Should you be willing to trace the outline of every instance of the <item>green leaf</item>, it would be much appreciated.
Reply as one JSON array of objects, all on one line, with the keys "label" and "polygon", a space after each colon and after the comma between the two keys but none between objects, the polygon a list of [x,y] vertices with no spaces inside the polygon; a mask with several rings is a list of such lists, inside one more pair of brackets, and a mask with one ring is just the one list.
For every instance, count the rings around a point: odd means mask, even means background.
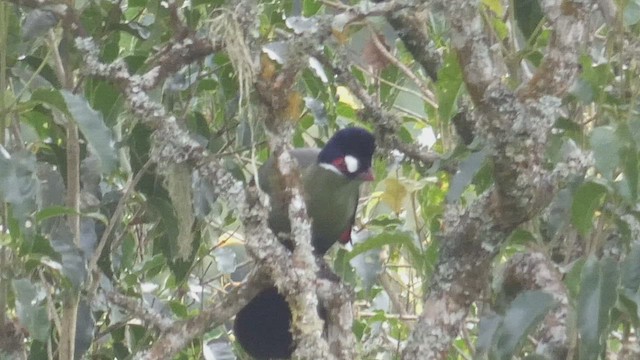
[{"label": "green leaf", "polygon": [[391,233],[385,232],[378,235],[372,237],[361,243],[356,244],[353,249],[353,250],[349,252],[347,256],[347,260],[351,260],[358,255],[371,250],[378,249],[386,245],[397,244],[404,244],[412,242],[412,238],[409,233],[403,232],[395,232]]},{"label": "green leaf", "polygon": [[47,341],[40,341],[34,340],[28,350],[29,354],[28,360],[35,360],[46,359],[49,355],[47,344]]},{"label": "green leaf", "polygon": [[622,288],[619,294],[619,301],[621,305],[621,311],[626,312],[626,315],[630,317],[636,327],[640,324],[640,315],[638,311],[640,308],[640,244],[637,242],[632,242],[630,250],[621,264],[621,282]]},{"label": "green leaf", "polygon": [[607,190],[603,185],[592,182],[584,182],[577,190],[574,196],[572,206],[572,221],[577,230],[583,235],[585,235],[592,229],[592,221],[595,211],[599,206],[607,191]]},{"label": "green leaf", "polygon": [[416,93],[404,90],[400,90],[395,100],[394,107],[414,116],[420,118],[426,118],[427,116],[425,110],[424,103],[417,94],[420,90],[412,83],[405,85],[408,89],[415,91]]},{"label": "green leaf", "polygon": [[182,259],[187,259],[192,252],[192,235],[191,231],[194,221],[191,187],[192,180],[191,171],[185,164],[175,164],[171,166],[170,170],[165,176],[165,186],[168,192],[175,212],[178,229],[178,236],[173,240],[176,244],[176,250],[175,257]]},{"label": "green leaf", "polygon": [[170,301],[169,300],[168,305],[171,309],[173,313],[174,314],[181,318],[186,318],[188,315],[188,307],[184,304],[177,301]]},{"label": "green leaf", "polygon": [[437,91],[437,95],[439,107],[438,110],[442,119],[450,119],[452,116],[455,108],[456,100],[462,89],[462,71],[459,65],[457,57],[454,53],[449,53],[445,58],[442,66],[438,72]]},{"label": "green leaf", "polygon": [[541,291],[527,291],[518,295],[509,306],[504,316],[499,332],[500,334],[498,338],[494,349],[492,358],[508,360],[512,358],[518,348],[527,339],[527,334],[541,321],[554,304],[553,297],[548,293]]},{"label": "green leaf", "polygon": [[13,285],[16,296],[16,308],[18,317],[20,321],[27,329],[32,339],[44,342],[48,339],[50,323],[48,317],[47,308],[37,300],[45,297],[44,290],[35,287],[28,279],[15,279]]},{"label": "green leaf", "polygon": [[614,171],[619,163],[619,155],[620,147],[619,140],[615,133],[615,128],[611,126],[602,126],[594,129],[591,134],[590,143],[594,154],[596,167],[607,179],[612,180]]},{"label": "green leaf", "polygon": [[634,118],[636,119],[631,119],[626,125],[628,130],[628,134],[634,143],[636,148],[640,148],[640,119],[638,118]]},{"label": "green leaf", "polygon": [[24,39],[29,40],[42,36],[57,24],[59,20],[55,13],[49,10],[43,10],[36,8],[29,12],[26,16],[22,28],[22,35]]},{"label": "green leaf", "polygon": [[316,14],[321,7],[322,6],[322,2],[315,0],[302,0],[303,9],[302,14],[303,16],[307,16],[308,17]]},{"label": "green leaf", "polygon": [[8,158],[2,153],[3,149],[0,152],[0,200],[12,204],[12,212],[14,217],[20,221],[21,226],[24,226],[24,222],[32,213],[36,207],[36,196],[40,187],[36,174],[37,165],[35,156],[27,151],[21,151],[14,153]]},{"label": "green leaf", "polygon": [[628,188],[630,198],[629,201],[635,204],[638,196],[638,192],[639,170],[638,168],[639,164],[638,154],[635,148],[626,147],[621,151],[621,156],[624,172],[625,178],[625,182]]},{"label": "green leaf", "polygon": [[535,236],[529,231],[524,229],[517,229],[509,236],[508,243],[510,246],[517,245],[525,245],[528,243],[534,243],[536,240]]},{"label": "green leaf", "polygon": [[115,125],[118,117],[122,112],[123,97],[114,86],[104,81],[97,81],[93,86],[91,90],[91,102],[93,108],[103,114],[105,118],[105,123],[110,127]]},{"label": "green leaf", "polygon": [[[483,355],[488,353],[491,349],[496,337],[496,333],[497,333],[502,323],[503,316],[496,314],[491,314],[481,317],[479,324],[478,337],[476,347],[477,355]],[[476,357],[480,359],[482,357],[478,356]]]},{"label": "green leaf", "polygon": [[583,78],[578,78],[575,83],[575,84],[570,91],[573,96],[574,96],[584,104],[588,104],[592,102],[594,97],[594,91],[592,85],[587,81]]},{"label": "green leaf", "polygon": [[92,109],[85,98],[63,89],[62,94],[65,100],[69,112],[75,120],[86,139],[93,148],[100,159],[103,173],[110,173],[116,166],[118,161],[114,147],[110,130],[106,126],[103,120],[102,114]]},{"label": "green leaf", "polygon": [[[46,59],[36,56],[32,55],[28,55],[22,60],[27,64],[31,74],[33,74],[37,69],[42,68],[38,74],[38,75],[45,79],[52,87],[58,88],[59,84],[58,80],[53,69],[50,65],[46,64],[42,67],[42,62]],[[36,91],[43,90],[43,88],[39,88],[33,92],[32,97]],[[38,81],[36,78],[34,81]],[[13,70],[16,71],[16,69]]]},{"label": "green leaf", "polygon": [[333,265],[334,271],[339,275],[342,281],[353,286],[357,284],[357,279],[355,271],[350,263],[351,258],[349,252],[342,248],[337,251]]},{"label": "green leaf", "polygon": [[35,175],[36,169],[35,157],[26,151],[22,151],[14,154],[11,158],[6,158],[0,152],[0,167],[2,170],[0,173],[0,196],[3,196],[4,201],[14,204],[19,204],[23,202],[31,200],[35,196],[38,186]]},{"label": "green leaf", "polygon": [[619,306],[615,307],[622,313],[631,320],[632,324],[637,328],[640,324],[640,314],[638,313],[640,302],[640,292],[634,292],[628,289],[622,289],[619,293],[619,299],[618,297]]},{"label": "green leaf", "polygon": [[497,15],[502,17],[504,13],[504,9],[501,2],[498,0],[482,0],[482,3],[486,6]]},{"label": "green leaf", "polygon": [[569,270],[566,274],[564,280],[565,285],[570,296],[570,298],[577,298],[580,291],[582,270],[584,266],[585,262],[585,258],[580,258],[571,265]]},{"label": "green leaf", "polygon": [[70,230],[64,221],[63,221],[56,224],[51,231],[50,236],[50,241],[53,248],[61,257],[61,262],[63,266],[63,273],[69,280],[74,289],[78,289],[87,277],[87,270],[82,252],[74,242],[74,237]]},{"label": "green leaf", "polygon": [[64,113],[68,113],[68,109],[63,97],[59,91],[54,89],[42,88],[38,88],[33,92],[31,96],[31,100],[40,103],[45,104],[58,110]]},{"label": "green leaf", "polygon": [[623,18],[625,26],[631,26],[637,24],[640,20],[640,1],[636,0],[627,1],[623,11]]},{"label": "green leaf", "polygon": [[624,260],[621,265],[621,284],[625,289],[629,289],[637,292],[640,288],[640,243],[636,242],[632,242],[630,252],[626,256]]},{"label": "green leaf", "polygon": [[537,0],[514,0],[514,12],[516,21],[518,26],[524,35],[525,39],[529,39],[542,19],[543,15],[542,10]]},{"label": "green leaf", "polygon": [[355,256],[350,262],[357,275],[362,279],[362,286],[369,291],[383,269],[383,265],[380,256],[381,248],[375,248]]},{"label": "green leaf", "polygon": [[41,210],[36,213],[35,218],[37,222],[40,222],[52,218],[60,216],[73,215],[77,214],[75,210],[71,208],[63,206],[52,206]]},{"label": "green leaf", "polygon": [[449,192],[447,193],[446,200],[450,203],[458,200],[461,195],[481,168],[485,162],[488,152],[485,147],[482,150],[469,154],[469,156],[461,162],[457,173],[456,173],[451,181]]},{"label": "green leaf", "polygon": [[601,352],[605,342],[603,338],[609,325],[610,317],[610,312],[617,300],[617,288],[619,277],[619,273],[616,262],[608,257],[599,261],[591,255],[584,265],[582,271],[580,292],[578,298],[578,330],[580,335],[579,350],[579,360],[596,360]]},{"label": "green leaf", "polygon": [[390,177],[384,180],[384,185],[385,189],[380,198],[385,203],[396,213],[400,213],[403,209],[403,205],[408,193],[407,188],[404,183],[403,180],[396,177]]},{"label": "green leaf", "polygon": [[95,321],[89,302],[83,298],[78,304],[76,322],[75,352],[74,359],[82,359],[84,355],[89,349],[94,339],[95,327]]},{"label": "green leaf", "polygon": [[611,63],[594,59],[589,56],[583,56],[579,59],[583,69],[582,78],[591,86],[595,100],[599,100],[607,94],[606,88],[611,82],[615,81],[616,73]]}]

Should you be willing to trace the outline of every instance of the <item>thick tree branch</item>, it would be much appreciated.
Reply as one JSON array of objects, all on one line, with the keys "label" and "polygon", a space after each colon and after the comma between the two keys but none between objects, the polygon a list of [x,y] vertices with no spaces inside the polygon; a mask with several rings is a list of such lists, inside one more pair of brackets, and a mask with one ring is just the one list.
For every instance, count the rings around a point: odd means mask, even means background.
[{"label": "thick tree branch", "polygon": [[[202,174],[212,182],[220,197],[237,210],[245,226],[249,250],[258,258],[258,266],[268,269],[273,278],[278,280],[280,286],[294,303],[294,307],[305,309],[295,313],[304,314],[298,327],[302,331],[294,333],[302,345],[299,355],[304,358],[328,357],[327,351],[313,344],[319,341],[322,346],[321,326],[315,310],[317,303],[313,283],[315,270],[309,239],[309,225],[301,194],[297,187],[293,185],[291,214],[293,235],[298,242],[292,258],[269,231],[266,221],[267,210],[264,205],[264,196],[250,189],[245,194],[241,185],[227,173],[219,160],[214,159],[179,126],[176,118],[168,114],[160,104],[152,102],[146,92],[156,87],[181,67],[207,55],[224,45],[224,41],[216,40],[211,42],[193,35],[183,26],[176,26],[180,29],[172,43],[153,56],[147,74],[131,75],[123,61],[119,59],[111,64],[102,64],[98,57],[99,49],[90,38],[76,37],[76,45],[84,55],[84,72],[89,75],[103,78],[117,85],[123,93],[129,107],[145,124],[155,130],[151,158],[157,165],[160,172],[166,171],[164,164],[187,162],[197,167]],[[195,321],[199,326],[188,327],[190,323],[177,323],[170,327],[163,323],[161,327],[163,334],[149,351],[141,355],[142,358],[169,358],[209,326],[198,317]],[[350,11],[338,19],[346,24],[361,17],[401,8],[402,3],[398,1],[361,11]],[[76,36],[83,34],[82,27],[73,9],[61,4],[55,8],[55,15],[65,20],[64,26],[75,30]],[[301,66],[294,66],[290,72],[283,71],[276,83],[281,85],[274,90],[284,89],[288,90]],[[288,154],[284,151],[278,164],[285,177],[291,170],[291,160],[287,158]],[[273,136],[272,147],[278,153],[287,147],[287,142]],[[321,41],[331,33],[330,27],[326,27],[318,34]],[[272,109],[271,113],[277,113],[282,107],[272,102],[265,102]],[[316,42],[306,41],[303,36],[299,43],[308,46]],[[172,21],[180,23],[177,14],[174,10]],[[41,2],[25,4],[34,7],[43,6]],[[338,352],[350,346],[338,346]],[[287,99],[287,96],[278,96],[277,99]],[[351,327],[343,326],[343,330]],[[343,353],[350,354],[346,349]],[[284,92],[274,92],[279,95]]]},{"label": "thick tree branch", "polygon": [[387,14],[386,18],[395,30],[407,49],[412,55],[415,60],[420,64],[432,81],[437,81],[437,74],[442,62],[442,58],[430,36],[427,28],[428,20],[427,11],[423,8],[413,9],[414,10],[405,9]]},{"label": "thick tree branch", "polygon": [[[543,156],[548,133],[557,116],[560,102],[556,96],[563,94],[566,88],[555,87],[553,81],[548,92],[554,96],[543,96],[543,91],[535,96],[536,101],[522,101],[502,84],[504,61],[493,53],[488,39],[484,33],[477,2],[461,0],[441,3],[451,25],[452,44],[457,50],[467,88],[479,111],[478,135],[484,137],[492,145],[491,156],[494,167],[495,186],[462,211],[450,207],[445,218],[440,259],[425,301],[424,310],[405,349],[404,358],[440,359],[445,357],[451,344],[467,314],[469,307],[481,292],[493,257],[507,237],[518,225],[529,219],[547,205],[557,187],[556,173],[549,173],[544,169]],[[559,66],[570,65],[579,55],[574,45],[563,58],[553,58]],[[563,71],[563,83],[571,83],[576,72]],[[583,39],[573,33],[565,35],[581,44]],[[577,7],[585,7],[589,4],[573,4]],[[572,28],[580,28],[584,24],[574,24]],[[570,18],[579,23],[582,18]],[[557,40],[566,45],[566,40]],[[583,168],[588,163],[581,162]]]},{"label": "thick tree branch", "polygon": [[484,24],[478,2],[473,0],[458,0],[456,1],[439,1],[434,5],[439,8],[443,8],[445,17],[449,21],[452,44],[457,53],[467,89],[473,101],[477,105],[483,102],[486,90],[492,86],[502,81],[506,68],[504,61],[495,51],[485,31]]},{"label": "thick tree branch", "polygon": [[109,291],[104,294],[108,302],[121,308],[126,311],[127,314],[134,318],[140,319],[146,326],[150,326],[162,332],[169,330],[174,323],[174,319],[168,317],[156,311],[152,308],[144,307],[139,300],[124,295],[114,291]]},{"label": "thick tree branch", "polygon": [[199,37],[194,34],[189,33],[182,37],[176,39],[170,43],[155,56],[150,62],[150,72],[154,71],[157,75],[153,77],[153,81],[144,84],[143,90],[148,91],[160,84],[167,78],[184,66],[212,54],[222,47],[222,43],[216,39],[211,40],[203,37]]},{"label": "thick tree branch", "polygon": [[[177,351],[186,347],[194,339],[200,336],[213,327],[221,325],[239,311],[257,294],[270,285],[271,281],[267,275],[258,269],[254,269],[245,282],[231,290],[195,317],[186,320],[168,323],[165,318],[157,320],[157,316],[147,317],[141,315],[148,314],[148,310],[139,308],[132,313],[141,317],[145,322],[158,328],[162,331],[162,335],[149,350],[135,357],[140,360],[171,359]],[[131,300],[125,301],[120,298],[110,298],[114,303],[121,306],[131,305]]]},{"label": "thick tree branch", "polygon": [[282,132],[271,136],[270,141],[277,157],[277,167],[284,181],[289,197],[288,211],[291,224],[291,236],[295,243],[295,247],[291,256],[292,267],[290,271],[294,274],[296,281],[292,283],[289,276],[283,273],[275,272],[273,278],[280,292],[284,293],[292,309],[292,334],[297,346],[294,355],[302,359],[325,358],[331,359],[328,346],[322,337],[323,325],[316,310],[318,306],[318,299],[316,293],[316,275],[317,269],[311,243],[311,227],[301,189],[299,173],[296,168],[295,162],[286,149],[289,145],[292,132],[288,130],[289,136],[283,136]]},{"label": "thick tree branch", "polygon": [[[292,310],[292,334],[297,347],[293,355],[302,359],[325,358],[329,359],[333,358],[328,345],[322,336],[323,324],[317,312],[318,300],[316,293],[316,280],[317,266],[311,243],[311,224],[307,214],[300,178],[296,163],[288,152],[293,134],[293,127],[299,115],[298,105],[299,99],[292,85],[297,79],[301,71],[307,66],[310,52],[316,47],[323,37],[315,38],[315,34],[303,34],[290,43],[288,57],[280,72],[273,78],[263,78],[255,85],[265,113],[262,118],[267,128],[268,142],[273,155],[276,159],[276,172],[281,178],[288,201],[288,210],[291,227],[291,236],[295,244],[291,259],[293,265],[290,271],[297,278],[293,282],[284,274],[274,273],[273,278],[280,292],[284,294]],[[329,32],[327,24],[318,33],[328,36]]]},{"label": "thick tree branch", "polygon": [[[315,261],[311,251],[309,222],[301,193],[298,186],[299,180],[293,171],[293,161],[285,150],[288,146],[288,128],[271,137],[270,143],[278,157],[278,167],[284,177],[291,180],[291,205],[289,209],[292,226],[292,233],[297,245],[291,257],[282,245],[277,242],[267,225],[267,209],[265,205],[265,196],[250,188],[246,192],[242,191],[242,184],[236,181],[227,173],[219,160],[214,159],[178,125],[176,118],[167,114],[162,106],[151,101],[145,91],[157,85],[166,74],[165,70],[178,69],[177,62],[161,63],[142,76],[130,75],[123,61],[117,61],[112,64],[104,64],[99,61],[97,48],[91,39],[77,39],[76,45],[84,55],[86,70],[90,75],[101,77],[116,83],[124,94],[130,108],[147,125],[156,130],[153,135],[154,140],[151,157],[160,172],[167,172],[167,164],[188,162],[198,168],[199,172],[213,183],[218,195],[236,210],[245,227],[248,251],[257,258],[257,266],[267,271],[290,302],[298,318],[294,318],[294,337],[300,345],[296,354],[301,358],[330,358],[327,344],[322,338],[322,325],[316,312],[318,302],[315,293]],[[193,330],[180,329],[181,324],[176,324],[170,331],[166,331],[155,344],[142,358],[169,358],[193,337],[202,333],[205,329],[199,326]],[[279,84],[290,83],[297,73],[300,66],[293,66],[290,72],[283,71],[285,78]],[[265,102],[271,113],[276,115],[280,107],[270,102]],[[188,41],[172,49],[181,49],[190,45]],[[288,89],[287,85],[271,90]],[[161,55],[160,59],[169,59]],[[182,59],[191,59],[183,55]]]},{"label": "thick tree branch", "polygon": [[353,296],[345,284],[324,281],[324,284],[318,284],[318,293],[322,303],[327,305],[327,332],[329,345],[331,353],[336,355],[338,359],[354,359],[356,356],[356,340],[352,330],[353,322],[353,310],[352,306],[353,300]]},{"label": "thick tree branch", "polygon": [[538,98],[545,95],[559,96],[565,93],[572,84],[578,69],[578,59],[576,55],[581,53],[581,49],[586,45],[587,35],[587,23],[586,18],[590,11],[592,5],[592,1],[568,0],[542,0],[540,4],[553,31],[542,63],[532,78],[518,90],[518,97],[523,98]]},{"label": "thick tree branch", "polygon": [[[535,215],[549,200],[566,170],[586,166],[579,156],[576,164],[550,173],[544,169],[542,156],[549,130],[556,118],[562,97],[576,73],[577,51],[584,38],[583,15],[588,4],[545,0],[543,7],[555,32],[540,73],[514,95],[503,83],[504,63],[485,34],[477,0],[439,0],[436,5],[442,8],[450,22],[452,44],[458,54],[466,86],[478,110],[477,136],[486,138],[493,146],[490,150],[494,168],[495,185],[465,209],[450,208],[445,219],[440,259],[425,301],[424,309],[405,351],[405,359],[444,358],[472,304],[484,286],[491,260],[508,235],[520,224]],[[296,339],[303,345],[297,354],[304,358],[325,357],[327,347],[319,335],[319,322],[313,306],[318,303],[314,292],[315,266],[311,260],[309,228],[294,166],[287,152],[290,124],[282,124],[280,117],[291,102],[290,89],[307,58],[299,53],[309,54],[329,36],[331,30],[342,31],[346,25],[365,16],[390,14],[413,6],[408,1],[387,1],[364,8],[353,7],[331,18],[327,17],[317,32],[296,37],[293,59],[271,83],[256,85],[261,99],[273,124],[272,131],[283,137],[270,136],[270,144],[283,177],[290,179],[292,233],[297,245],[292,257],[268,229],[266,197],[254,188],[246,189],[228,173],[220,160],[214,158],[182,128],[175,117],[167,113],[161,105],[151,101],[146,91],[157,86],[172,72],[225,44],[216,40],[212,43],[187,36],[166,47],[153,61],[154,66],[144,75],[131,75],[122,60],[107,65],[99,61],[99,48],[89,38],[77,38],[76,44],[84,55],[84,73],[106,79],[116,84],[124,95],[130,110],[155,131],[151,157],[161,172],[167,169],[167,164],[189,163],[214,184],[217,195],[235,211],[244,225],[248,248],[257,260],[257,266],[273,277],[294,307],[302,309],[303,317],[294,321]],[[438,160],[438,156],[401,141],[397,135],[400,119],[381,109],[350,72],[349,64],[339,55],[336,66],[316,54],[338,77],[364,105],[363,116],[375,125],[377,138],[384,148],[401,150],[409,157],[428,165]],[[195,323],[182,322],[170,326],[142,358],[169,358],[211,325],[211,319],[206,318]],[[341,300],[333,317],[340,332],[346,331],[348,300]],[[331,343],[332,349],[345,356],[350,340],[343,343]],[[246,34],[249,48],[254,51],[260,47]],[[421,40],[427,36],[423,28],[417,34]],[[251,9],[250,0],[239,4]],[[78,23],[73,16],[65,16],[69,21]],[[432,62],[428,53],[422,60]]]},{"label": "thick tree branch", "polygon": [[618,14],[618,7],[613,0],[598,0],[598,6],[604,17],[609,25],[614,25],[617,20]]},{"label": "thick tree branch", "polygon": [[[162,106],[149,100],[148,96],[143,90],[146,84],[154,83],[157,74],[153,71],[143,76],[130,75],[123,62],[117,61],[112,64],[102,64],[98,58],[98,50],[91,39],[77,39],[76,45],[83,53],[86,66],[85,71],[92,75],[107,79],[119,85],[127,100],[130,109],[147,125],[156,130],[153,135],[154,139],[151,158],[157,165],[160,172],[166,171],[167,164],[187,162],[197,167],[202,175],[214,184],[218,196],[236,210],[245,227],[245,232],[248,240],[247,245],[259,259],[259,265],[269,270],[268,273],[284,285],[291,293],[303,283],[308,283],[316,278],[312,267],[298,267],[294,262],[297,257],[292,258],[271,232],[267,223],[268,210],[265,205],[266,197],[250,187],[245,193],[242,183],[238,182],[225,169],[221,160],[214,158],[208,154],[204,147],[190,137],[188,133],[178,125],[176,118],[167,114]],[[204,328],[199,328],[194,331],[181,330],[177,332],[173,331],[165,333],[143,357],[156,358],[169,358],[179,350],[181,345],[203,332]],[[313,289],[312,285],[305,285],[304,289]],[[315,315],[315,307],[309,312]],[[179,337],[170,337],[177,333]]]}]

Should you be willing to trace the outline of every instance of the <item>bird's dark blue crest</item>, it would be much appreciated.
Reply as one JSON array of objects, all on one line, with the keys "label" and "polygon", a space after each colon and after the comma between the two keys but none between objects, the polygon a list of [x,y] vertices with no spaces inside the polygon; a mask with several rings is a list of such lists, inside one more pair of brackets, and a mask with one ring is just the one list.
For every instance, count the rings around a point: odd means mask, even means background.
[{"label": "bird's dark blue crest", "polygon": [[318,162],[331,164],[335,159],[349,155],[358,159],[359,165],[358,172],[368,170],[371,166],[372,158],[375,148],[375,138],[370,132],[362,128],[354,127],[340,130],[333,135],[321,151],[318,157]]}]

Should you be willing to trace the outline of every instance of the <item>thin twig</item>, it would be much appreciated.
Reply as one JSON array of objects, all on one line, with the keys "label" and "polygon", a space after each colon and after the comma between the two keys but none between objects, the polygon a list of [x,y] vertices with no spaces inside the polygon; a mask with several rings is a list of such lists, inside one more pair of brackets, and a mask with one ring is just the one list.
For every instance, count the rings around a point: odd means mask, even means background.
[{"label": "thin twig", "polygon": [[124,211],[126,202],[132,193],[141,178],[152,164],[150,160],[148,160],[133,178],[127,184],[124,194],[120,199],[113,214],[112,215],[91,259],[89,266],[89,271],[93,273],[94,281],[90,283],[89,294],[94,294],[97,287],[99,274],[97,272],[97,264],[108,239],[123,211]]},{"label": "thin twig", "polygon": [[436,109],[438,108],[437,100],[435,96],[426,86],[423,81],[418,78],[410,69],[392,54],[386,48],[379,38],[377,33],[372,29],[371,32],[371,38],[378,51],[388,60],[402,71],[407,77],[413,81],[420,90],[424,96],[426,102],[430,105]]},{"label": "thin twig", "polygon": [[44,277],[42,269],[39,269],[38,274],[41,281],[43,285],[46,289],[45,293],[47,298],[47,307],[52,318],[55,326],[58,333],[62,330],[61,320],[55,308],[55,303],[51,294],[50,288],[48,283]]}]

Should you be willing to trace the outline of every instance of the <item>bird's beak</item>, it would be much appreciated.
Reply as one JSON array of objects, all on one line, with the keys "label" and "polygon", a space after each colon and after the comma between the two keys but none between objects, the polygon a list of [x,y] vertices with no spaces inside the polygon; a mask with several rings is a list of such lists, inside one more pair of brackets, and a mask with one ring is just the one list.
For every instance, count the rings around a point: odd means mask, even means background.
[{"label": "bird's beak", "polygon": [[364,172],[360,173],[357,178],[362,181],[373,181],[374,179],[374,175],[371,168],[369,168]]}]

